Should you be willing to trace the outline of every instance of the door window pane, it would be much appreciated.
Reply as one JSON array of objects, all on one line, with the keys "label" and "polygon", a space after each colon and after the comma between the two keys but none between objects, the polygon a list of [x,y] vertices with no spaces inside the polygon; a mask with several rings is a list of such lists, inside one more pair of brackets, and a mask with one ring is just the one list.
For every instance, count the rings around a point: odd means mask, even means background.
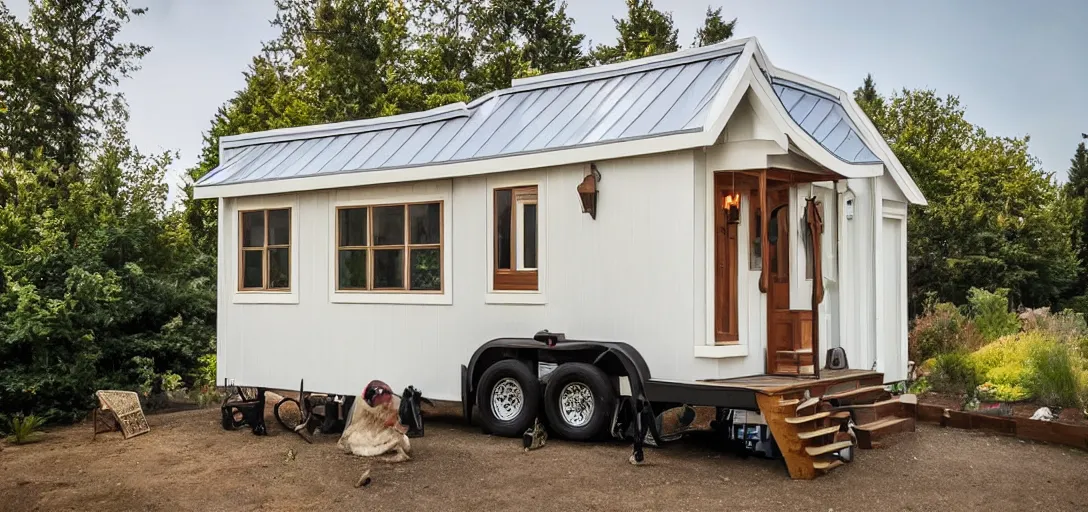
[{"label": "door window pane", "polygon": [[367,246],[367,208],[346,208],[339,210],[339,246]]},{"label": "door window pane", "polygon": [[289,248],[277,248],[275,249],[268,249],[269,278],[268,288],[273,289],[288,288],[290,285],[289,275],[290,277]]},{"label": "door window pane", "polygon": [[403,245],[405,241],[404,239],[405,229],[405,206],[391,206],[377,207],[373,208],[372,218],[373,236],[373,245]]},{"label": "door window pane", "polygon": [[503,190],[497,190],[495,194],[495,203],[494,207],[496,214],[495,222],[496,230],[495,236],[497,249],[496,260],[496,268],[501,269],[511,269],[511,252],[512,254],[511,224],[512,190],[507,189]]},{"label": "door window pane", "polygon": [[242,213],[242,247],[264,247],[264,233],[265,235],[264,223],[265,211],[255,211],[251,212],[246,212]]},{"label": "door window pane", "polygon": [[374,273],[373,277],[375,289],[384,288],[404,288],[404,249],[384,249],[382,250],[374,250],[373,254],[374,262]]},{"label": "door window pane", "polygon": [[441,273],[440,250],[436,248],[432,249],[411,249],[411,262],[410,273],[411,289],[416,290],[441,290]]},{"label": "door window pane", "polygon": [[243,251],[243,273],[242,288],[263,288],[263,261],[264,251],[260,250],[252,250],[250,251]]},{"label": "door window pane", "polygon": [[290,210],[286,209],[268,210],[268,245],[273,246],[290,244]]},{"label": "door window pane", "polygon": [[338,272],[338,287],[341,289],[365,289],[367,286],[367,250],[340,250],[338,258],[339,259]]},{"label": "door window pane", "polygon": [[529,269],[533,269],[537,268],[537,204],[525,204],[523,208],[523,231],[522,235],[523,247],[523,263],[525,268]]},{"label": "door window pane", "polygon": [[428,203],[426,204],[415,204],[409,206],[409,222],[410,244],[436,244],[440,243],[440,203]]}]

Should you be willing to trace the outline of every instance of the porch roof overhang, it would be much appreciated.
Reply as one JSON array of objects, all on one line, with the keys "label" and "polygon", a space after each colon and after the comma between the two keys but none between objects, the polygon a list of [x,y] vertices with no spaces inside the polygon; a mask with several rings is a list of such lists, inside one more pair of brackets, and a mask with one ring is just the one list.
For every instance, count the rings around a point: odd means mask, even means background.
[{"label": "porch roof overhang", "polygon": [[[881,176],[887,168],[913,204],[924,204],[924,198],[864,115],[845,92],[772,67],[754,37],[628,62],[518,80],[509,89],[493,92],[468,104],[458,103],[424,112],[359,121],[267,131],[220,138],[220,165],[201,178],[194,186],[195,198],[250,196],[467,176],[574,164],[713,146],[741,99],[750,90],[779,128],[782,147],[792,146],[828,171],[849,179]],[[828,110],[817,124],[811,116]]]}]

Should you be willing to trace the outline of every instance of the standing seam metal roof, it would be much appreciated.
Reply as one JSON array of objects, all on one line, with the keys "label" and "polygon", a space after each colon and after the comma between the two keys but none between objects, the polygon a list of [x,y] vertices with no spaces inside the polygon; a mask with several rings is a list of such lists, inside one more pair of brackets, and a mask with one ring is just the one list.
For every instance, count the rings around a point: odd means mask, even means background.
[{"label": "standing seam metal roof", "polygon": [[197,186],[206,186],[429,165],[554,150],[703,130],[710,103],[734,67],[743,47],[733,47],[693,58],[630,68],[620,73],[589,74],[576,81],[544,81],[493,93],[459,111],[443,111],[431,116],[423,114],[414,122],[377,123],[334,135],[300,135],[296,138],[225,149],[222,163],[197,182]]},{"label": "standing seam metal roof", "polygon": [[793,120],[808,134],[826,149],[840,159],[849,163],[877,163],[882,162],[863,141],[857,128],[846,113],[840,101],[834,97],[801,84],[782,79],[774,79],[772,83],[776,93]]}]

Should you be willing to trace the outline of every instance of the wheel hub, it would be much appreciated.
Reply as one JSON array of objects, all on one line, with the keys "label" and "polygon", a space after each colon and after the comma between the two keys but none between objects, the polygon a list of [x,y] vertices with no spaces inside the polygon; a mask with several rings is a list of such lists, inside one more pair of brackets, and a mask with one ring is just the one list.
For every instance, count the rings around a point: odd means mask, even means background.
[{"label": "wheel hub", "polygon": [[506,377],[497,382],[491,393],[491,410],[496,419],[503,421],[510,421],[517,417],[520,413],[524,404],[524,393],[519,383],[514,378]]},{"label": "wheel hub", "polygon": [[581,427],[587,425],[593,416],[594,406],[593,393],[587,385],[581,382],[572,382],[563,387],[559,395],[559,407],[562,418],[567,424],[576,427]]}]

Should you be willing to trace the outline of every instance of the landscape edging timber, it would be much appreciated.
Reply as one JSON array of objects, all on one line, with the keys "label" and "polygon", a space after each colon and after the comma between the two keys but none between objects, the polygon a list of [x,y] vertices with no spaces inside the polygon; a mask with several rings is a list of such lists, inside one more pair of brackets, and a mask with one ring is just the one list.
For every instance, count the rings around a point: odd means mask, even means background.
[{"label": "landscape edging timber", "polygon": [[1028,418],[997,416],[966,411],[958,411],[936,405],[920,404],[907,404],[916,421],[939,424],[943,427],[951,427],[963,429],[982,430],[996,434],[1016,437],[1020,439],[1060,444],[1088,450],[1088,425],[1073,425],[1049,421],[1033,420]]}]

